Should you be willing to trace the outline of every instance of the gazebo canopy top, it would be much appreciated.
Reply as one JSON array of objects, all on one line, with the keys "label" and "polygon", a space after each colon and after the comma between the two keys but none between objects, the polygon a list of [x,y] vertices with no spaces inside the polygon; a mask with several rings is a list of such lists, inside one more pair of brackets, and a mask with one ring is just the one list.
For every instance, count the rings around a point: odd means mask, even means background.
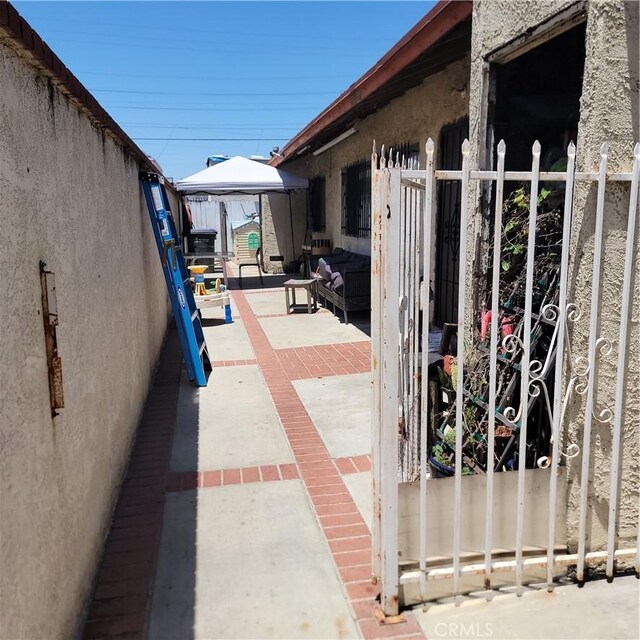
[{"label": "gazebo canopy top", "polygon": [[298,177],[274,167],[239,156],[236,156],[226,161],[209,167],[193,175],[178,181],[176,185],[177,190],[186,194],[231,195],[235,194],[256,195],[270,193],[286,193],[308,189],[308,179]]}]

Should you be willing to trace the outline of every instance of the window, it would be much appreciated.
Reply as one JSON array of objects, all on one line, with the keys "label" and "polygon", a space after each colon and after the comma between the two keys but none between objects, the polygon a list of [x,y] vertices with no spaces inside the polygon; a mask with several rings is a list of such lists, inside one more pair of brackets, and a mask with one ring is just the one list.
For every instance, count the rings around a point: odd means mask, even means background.
[{"label": "window", "polygon": [[345,235],[364,238],[370,237],[371,215],[371,166],[370,161],[363,161],[344,168],[342,172],[342,230]]},{"label": "window", "polygon": [[248,249],[256,251],[260,247],[260,243],[259,234],[255,232],[250,232],[247,237],[247,245]]},{"label": "window", "polygon": [[[457,180],[438,180],[437,213],[436,258],[436,267],[434,283],[434,323],[441,327],[446,323],[458,323],[458,306],[460,227],[461,182]],[[439,169],[460,170],[462,166],[462,158],[461,147],[464,139],[468,137],[468,119],[461,121],[443,128],[440,133],[439,151],[437,159]]]},{"label": "window", "polygon": [[310,181],[309,190],[309,200],[311,223],[311,232],[324,232],[326,228],[325,193],[325,177],[315,177]]},{"label": "window", "polygon": [[585,45],[586,23],[582,23],[504,63],[496,62],[491,65],[493,80],[489,111],[489,125],[492,130],[491,138],[492,148],[488,150],[496,157],[495,148],[500,140],[504,138],[508,150],[505,160],[505,169],[510,170],[527,170],[531,163],[531,148],[534,141],[538,140],[542,147],[541,170],[550,170],[554,163],[565,157],[568,143],[577,139],[585,59]]},{"label": "window", "polygon": [[[386,147],[384,151],[384,157],[388,164],[391,159],[395,163],[399,158],[401,163],[404,159],[404,166],[409,169],[417,169],[419,166],[419,143],[405,143]],[[393,158],[391,158],[391,154],[393,154]]]}]

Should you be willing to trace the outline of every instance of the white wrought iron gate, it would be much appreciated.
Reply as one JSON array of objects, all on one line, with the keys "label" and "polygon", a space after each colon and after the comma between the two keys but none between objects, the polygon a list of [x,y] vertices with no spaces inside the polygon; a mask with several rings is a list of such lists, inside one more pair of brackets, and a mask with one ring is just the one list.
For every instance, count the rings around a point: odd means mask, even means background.
[{"label": "white wrought iron gate", "polygon": [[[433,141],[426,143],[426,169],[405,168],[403,159],[381,151],[372,161],[372,349],[373,381],[374,573],[380,581],[382,606],[387,616],[396,614],[400,605],[510,583],[519,587],[536,578],[550,585],[572,565],[578,582],[584,580],[589,566],[606,564],[606,575],[612,578],[619,561],[638,564],[638,461],[640,429],[638,411],[638,324],[630,325],[632,309],[637,314],[640,282],[636,231],[640,169],[640,143],[634,149],[627,173],[608,171],[608,145],[602,144],[598,172],[577,171],[575,146],[568,146],[566,170],[542,171],[540,143],[533,144],[530,171],[505,171],[505,142],[498,144],[496,171],[472,169],[468,140],[462,144],[462,171],[435,171]],[[458,323],[444,359],[430,323],[429,300],[433,269],[435,196],[437,180],[457,180],[461,182]],[[482,189],[491,195],[489,224],[481,225],[482,216],[475,204]],[[600,540],[593,522],[596,507],[604,524]],[[599,503],[594,506],[590,480],[599,483]],[[626,219],[617,227],[610,221],[622,211]],[[478,264],[482,265],[484,278],[478,278]]]}]

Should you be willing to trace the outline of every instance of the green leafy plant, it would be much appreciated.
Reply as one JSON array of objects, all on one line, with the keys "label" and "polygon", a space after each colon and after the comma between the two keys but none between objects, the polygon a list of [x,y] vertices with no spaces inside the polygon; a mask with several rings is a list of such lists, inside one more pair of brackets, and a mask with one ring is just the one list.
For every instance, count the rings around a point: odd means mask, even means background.
[{"label": "green leafy plant", "polygon": [[[461,425],[456,424],[455,398],[458,367],[451,367],[452,377],[447,376],[442,370],[437,371],[442,389],[446,389],[445,404],[433,427],[434,440],[431,449],[431,456],[438,462],[451,468],[456,468],[455,443],[457,427],[462,429],[462,474],[484,473],[489,466],[495,466],[506,445],[506,441],[517,431],[517,427],[497,426],[496,436],[503,437],[502,449],[494,451],[495,460],[488,460],[488,408],[490,359],[486,334],[483,341],[477,335],[469,344],[465,344],[463,421]],[[500,259],[498,326],[500,335],[506,325],[514,330],[522,320],[525,303],[525,299],[530,226],[530,193],[522,186],[512,192],[505,200],[503,205]],[[562,208],[557,189],[553,191],[543,185],[538,194],[533,269],[532,312],[538,315],[545,304],[557,304],[559,262],[562,243]],[[499,365],[497,370],[496,393],[508,403],[495,409],[499,415],[505,406],[515,406],[519,401],[519,385],[509,386],[519,371],[521,355],[506,353],[500,345],[498,351]],[[553,325],[536,322],[532,328],[531,341],[535,346],[530,358],[543,360],[549,347]],[[530,425],[528,441],[531,451],[526,462],[528,467],[535,464],[537,450],[544,451],[548,444],[544,439],[545,428],[540,422],[541,436],[535,431],[538,427],[535,422]],[[513,468],[514,463],[511,452],[509,458],[503,461],[503,468]],[[487,296],[482,312],[492,307]],[[491,252],[486,263],[493,264]],[[508,388],[510,396],[501,396]]]}]

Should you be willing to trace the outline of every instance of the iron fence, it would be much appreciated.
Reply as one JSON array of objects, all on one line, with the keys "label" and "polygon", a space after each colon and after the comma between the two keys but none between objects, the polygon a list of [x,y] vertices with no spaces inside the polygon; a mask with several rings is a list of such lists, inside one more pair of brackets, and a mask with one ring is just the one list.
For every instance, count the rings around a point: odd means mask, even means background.
[{"label": "iron fence", "polygon": [[[426,169],[409,168],[400,155],[382,151],[373,155],[372,286],[373,444],[374,524],[372,533],[374,574],[380,579],[383,610],[395,615],[400,599],[429,600],[431,580],[446,579],[448,586],[431,592],[457,596],[470,588],[465,579],[480,575],[487,590],[498,575],[511,575],[517,588],[528,582],[532,570],[543,569],[550,588],[561,568],[575,564],[577,581],[584,581],[587,566],[605,562],[607,576],[614,577],[616,561],[634,559],[638,570],[638,549],[619,546],[621,476],[632,472],[621,464],[623,425],[631,419],[624,403],[628,385],[628,353],[634,274],[637,269],[636,229],[640,172],[640,144],[636,145],[630,172],[608,171],[608,144],[602,145],[597,172],[577,171],[575,146],[568,145],[566,172],[540,171],[541,144],[534,143],[530,171],[505,171],[506,144],[499,142],[496,170],[473,169],[469,141],[463,141],[461,170],[435,170],[433,143],[426,143]],[[457,312],[457,350],[442,354],[433,349],[429,290],[435,241],[433,223],[438,181],[460,183]],[[474,188],[492,185],[492,236],[482,248],[484,263],[488,264],[486,308],[474,308],[473,246],[477,235]],[[591,547],[588,524],[594,508],[588,500],[596,446],[598,458],[609,465],[605,548]],[[630,186],[625,242],[604,230],[608,188],[616,184]],[[591,291],[588,315],[574,300],[579,250],[585,234],[591,238],[588,253]],[[565,527],[569,512],[565,468],[569,463],[578,478],[575,550],[569,548]],[[604,358],[617,368],[612,408],[602,405],[597,371]],[[595,188],[592,237],[583,214],[590,204],[581,195],[580,216],[576,216],[578,184],[587,183]],[[623,270],[617,306],[603,302],[602,283],[614,270]],[[610,450],[593,437],[594,424],[611,432]],[[451,543],[440,539],[449,510]],[[617,325],[617,340],[602,334],[606,318],[607,331]],[[506,193],[505,183],[520,183],[516,189]],[[469,525],[469,516],[472,511],[479,517]],[[416,589],[411,599],[402,591]],[[580,344],[572,337],[585,334]],[[569,441],[578,433],[582,441]]]}]

